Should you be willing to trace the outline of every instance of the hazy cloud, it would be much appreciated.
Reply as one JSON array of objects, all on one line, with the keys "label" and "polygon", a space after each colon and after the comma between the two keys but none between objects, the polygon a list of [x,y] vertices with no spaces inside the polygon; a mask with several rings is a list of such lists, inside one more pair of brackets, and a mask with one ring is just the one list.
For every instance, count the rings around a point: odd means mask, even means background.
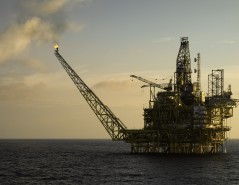
[{"label": "hazy cloud", "polygon": [[49,16],[47,15],[55,13],[63,9],[64,6],[68,3],[69,3],[69,0],[40,0],[42,1],[36,0],[32,0],[28,2],[23,4],[24,7],[28,9],[28,11],[33,12],[36,14],[44,16]]},{"label": "hazy cloud", "polygon": [[58,13],[61,11],[62,11],[68,7],[75,6],[76,4],[80,4],[80,5],[88,3],[92,1],[93,0],[35,0],[27,1],[27,2],[24,0],[23,2],[22,0],[22,5],[30,12],[37,15],[46,17],[52,14]]},{"label": "hazy cloud", "polygon": [[[4,84],[0,84],[0,100],[2,101],[15,100],[19,100],[33,98],[37,97],[37,96],[45,86],[46,85],[42,83],[38,83],[32,86],[29,86],[23,82],[14,82],[12,83]],[[13,82],[13,79],[12,80]]]},{"label": "hazy cloud", "polygon": [[49,80],[52,78],[53,82],[55,77],[48,76],[49,79],[43,81],[42,77],[35,78],[34,75],[48,72],[48,65],[34,56],[26,54],[31,49],[30,47],[32,43],[51,43],[59,40],[60,36],[68,29],[72,31],[79,31],[83,28],[83,24],[67,21],[66,17],[66,9],[69,10],[73,5],[88,2],[88,0],[32,0],[30,1],[20,0],[15,3],[18,4],[18,8],[15,14],[14,18],[10,24],[6,26],[0,34],[0,66],[1,64],[0,73],[0,101],[9,100],[14,100],[28,99],[34,97],[36,97],[45,90]]},{"label": "hazy cloud", "polygon": [[29,60],[24,60],[21,62],[24,67],[28,69],[33,70],[36,72],[44,73],[48,71],[48,66],[44,63],[38,59],[32,58],[27,59]]},{"label": "hazy cloud", "polygon": [[33,0],[31,1],[21,1],[22,7],[25,9],[17,16],[19,20],[15,20],[12,24],[7,27],[4,32],[0,33],[0,64],[5,62],[10,59],[20,54],[26,50],[32,42],[45,43],[51,43],[57,41],[62,33],[67,29],[74,31],[79,31],[83,28],[83,24],[81,24],[74,22],[70,22],[66,21],[65,15],[63,12],[64,8],[73,4],[87,2],[82,0],[50,0]]},{"label": "hazy cloud", "polygon": [[103,81],[96,83],[97,84],[93,85],[93,88],[99,88],[97,89],[103,88],[105,89],[120,90],[127,88],[129,88],[132,84],[133,83],[129,80],[105,80],[107,81]]},{"label": "hazy cloud", "polygon": [[46,22],[45,22],[41,19],[37,17],[32,17],[22,24],[18,24],[16,23],[7,29],[4,33],[0,35],[0,63],[1,63],[23,52],[29,45],[33,40],[35,40],[39,42],[47,42],[58,39],[59,35],[55,31],[50,23]]}]

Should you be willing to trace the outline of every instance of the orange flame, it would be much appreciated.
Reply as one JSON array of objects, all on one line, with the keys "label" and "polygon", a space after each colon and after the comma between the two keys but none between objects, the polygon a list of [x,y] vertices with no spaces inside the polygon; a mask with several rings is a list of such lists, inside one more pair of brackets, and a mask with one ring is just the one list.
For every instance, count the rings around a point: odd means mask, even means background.
[{"label": "orange flame", "polygon": [[56,44],[54,44],[54,48],[57,49],[59,48],[59,46],[56,42]]}]

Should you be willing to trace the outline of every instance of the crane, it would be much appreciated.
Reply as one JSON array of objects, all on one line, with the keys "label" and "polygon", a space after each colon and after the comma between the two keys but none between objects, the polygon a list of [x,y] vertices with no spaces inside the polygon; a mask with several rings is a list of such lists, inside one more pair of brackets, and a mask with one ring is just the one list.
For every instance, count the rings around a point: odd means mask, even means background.
[{"label": "crane", "polygon": [[[130,75],[130,77],[135,78],[150,85],[150,86],[155,87],[162,89],[167,90],[171,87],[169,86],[172,86],[172,79],[170,79],[170,83],[166,83],[158,84],[145,79],[146,78],[143,78],[139,76],[134,75]],[[141,86],[144,87],[146,86]]]},{"label": "crane", "polygon": [[[152,108],[152,103],[156,100],[155,91],[155,87],[158,88],[169,91],[173,90],[172,89],[172,80],[171,78],[169,83],[165,83],[159,84],[152,82],[146,79],[139,76],[134,75],[130,75],[130,77],[135,78],[143,82],[147,83],[147,85],[140,86],[142,87],[140,88],[148,87],[149,85],[150,89],[150,94],[149,107]],[[152,92],[152,88],[153,86],[153,90]]]},{"label": "crane", "polygon": [[117,118],[109,108],[105,105],[102,102],[95,94],[84,82],[70,66],[59,53],[58,45],[57,44],[54,46],[55,50],[55,55],[63,67],[74,83],[93,111],[104,127],[107,131],[110,136],[111,136],[112,140],[123,140],[126,136],[126,127],[119,118]]}]

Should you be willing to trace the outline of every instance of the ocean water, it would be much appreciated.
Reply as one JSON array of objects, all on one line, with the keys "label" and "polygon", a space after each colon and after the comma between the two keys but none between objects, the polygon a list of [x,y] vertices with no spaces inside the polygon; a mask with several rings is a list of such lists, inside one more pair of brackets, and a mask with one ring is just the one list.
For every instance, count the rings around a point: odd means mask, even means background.
[{"label": "ocean water", "polygon": [[150,184],[175,185],[195,184],[202,185],[209,184],[226,185],[239,184],[239,140],[229,140],[227,146],[227,153],[223,154],[201,156],[199,155],[144,155],[140,154],[136,155],[130,153],[130,145],[123,142],[115,142],[108,140],[0,140],[0,184],[80,184],[107,184],[111,185],[116,184],[141,184],[146,185]]}]

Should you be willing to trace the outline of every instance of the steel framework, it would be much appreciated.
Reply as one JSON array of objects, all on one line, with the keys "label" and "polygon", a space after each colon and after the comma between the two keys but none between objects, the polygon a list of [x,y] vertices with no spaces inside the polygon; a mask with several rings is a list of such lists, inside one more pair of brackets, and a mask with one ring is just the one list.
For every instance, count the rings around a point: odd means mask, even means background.
[{"label": "steel framework", "polygon": [[[233,116],[233,108],[238,105],[238,100],[231,98],[231,86],[229,86],[228,91],[224,91],[224,72],[222,69],[218,70],[212,70],[212,74],[208,75],[208,97],[203,97],[204,94],[201,90],[200,84],[200,55],[198,55],[198,72],[196,88],[194,88],[191,79],[191,67],[189,47],[189,42],[187,37],[182,37],[181,43],[176,62],[176,71],[174,74],[174,80],[173,89],[167,89],[159,92],[151,99],[149,107],[144,109],[144,127],[141,129],[128,129],[94,93],[74,71],[58,52],[58,47],[55,48],[55,55],[74,83],[100,121],[113,140],[123,140],[131,144],[131,153],[156,153],[197,154],[216,153],[224,151],[224,142],[227,138],[226,132],[231,129],[227,124],[227,119]],[[163,87],[160,85],[149,81],[140,77],[133,75],[131,76],[140,80],[153,87]]]},{"label": "steel framework", "polygon": [[117,118],[107,106],[102,103],[102,102],[95,94],[84,82],[77,74],[69,65],[59,53],[57,47],[55,50],[55,55],[72,80],[78,89],[89,105],[106,130],[109,134],[113,140],[121,140],[125,137],[125,133],[126,127],[119,118]]}]

